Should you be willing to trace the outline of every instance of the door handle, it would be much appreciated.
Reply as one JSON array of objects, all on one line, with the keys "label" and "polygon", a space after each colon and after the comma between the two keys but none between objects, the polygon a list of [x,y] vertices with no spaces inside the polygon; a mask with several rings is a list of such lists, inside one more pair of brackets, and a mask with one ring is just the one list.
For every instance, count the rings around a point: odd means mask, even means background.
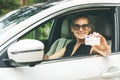
[{"label": "door handle", "polygon": [[117,71],[113,72],[109,72],[101,74],[101,77],[104,78],[109,78],[120,77],[120,71]]},{"label": "door handle", "polygon": [[101,77],[106,79],[113,78],[119,78],[120,80],[120,70],[116,67],[110,67],[106,69],[105,69],[103,73],[102,71]]}]

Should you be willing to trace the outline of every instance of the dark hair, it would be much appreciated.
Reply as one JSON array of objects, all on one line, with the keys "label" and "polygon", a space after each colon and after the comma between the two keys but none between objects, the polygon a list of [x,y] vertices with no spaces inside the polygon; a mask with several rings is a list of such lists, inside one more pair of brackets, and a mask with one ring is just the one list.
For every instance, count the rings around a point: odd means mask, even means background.
[{"label": "dark hair", "polygon": [[75,21],[79,19],[79,18],[83,18],[87,19],[88,23],[89,24],[91,28],[91,32],[90,32],[91,34],[94,30],[94,26],[92,24],[90,19],[88,15],[78,15],[80,16],[76,16],[73,20],[71,24],[71,27],[74,25]]},{"label": "dark hair", "polygon": [[69,29],[71,36],[72,39],[75,40],[76,40],[74,35],[71,31],[71,27],[74,25],[75,21],[79,19],[79,18],[83,18],[87,19],[88,23],[89,24],[91,28],[91,32],[90,32],[91,34],[94,30],[95,31],[94,27],[91,22],[90,17],[89,19],[88,15],[81,15],[74,17],[74,18],[71,23]]}]

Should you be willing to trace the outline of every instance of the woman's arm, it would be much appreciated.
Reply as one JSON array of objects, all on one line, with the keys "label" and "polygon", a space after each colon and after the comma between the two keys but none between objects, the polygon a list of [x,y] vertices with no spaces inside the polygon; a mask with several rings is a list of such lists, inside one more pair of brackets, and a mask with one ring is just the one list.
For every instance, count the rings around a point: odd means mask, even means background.
[{"label": "woman's arm", "polygon": [[90,54],[97,53],[103,56],[108,56],[111,52],[111,50],[109,46],[106,47],[108,48],[101,50],[103,49],[95,48],[97,47],[92,47],[91,50]]},{"label": "woman's arm", "polygon": [[52,55],[51,56],[45,55],[44,56],[44,60],[54,59],[61,58],[63,56],[66,49],[66,47],[63,48]]}]

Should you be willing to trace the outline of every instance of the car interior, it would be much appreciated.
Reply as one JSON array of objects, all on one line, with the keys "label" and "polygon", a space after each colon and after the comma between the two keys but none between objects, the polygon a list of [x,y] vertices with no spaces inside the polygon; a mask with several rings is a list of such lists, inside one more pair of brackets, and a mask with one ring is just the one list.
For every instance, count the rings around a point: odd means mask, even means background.
[{"label": "car interior", "polygon": [[106,39],[108,44],[111,48],[112,52],[114,51],[114,43],[113,45],[114,41],[114,14],[113,10],[109,9],[104,9],[106,10],[102,9],[104,10],[94,10],[80,12],[82,11],[79,12],[73,13],[72,14],[63,16],[62,18],[64,17],[61,27],[61,36],[54,42],[50,48],[50,49],[47,53],[47,55],[51,55],[62,48],[63,47],[69,43],[73,40],[73,37],[70,35],[72,35],[69,28],[70,24],[75,16],[78,16],[82,14],[86,14],[88,15],[90,19],[92,24],[93,24],[94,28],[93,31],[98,32],[103,35]]}]

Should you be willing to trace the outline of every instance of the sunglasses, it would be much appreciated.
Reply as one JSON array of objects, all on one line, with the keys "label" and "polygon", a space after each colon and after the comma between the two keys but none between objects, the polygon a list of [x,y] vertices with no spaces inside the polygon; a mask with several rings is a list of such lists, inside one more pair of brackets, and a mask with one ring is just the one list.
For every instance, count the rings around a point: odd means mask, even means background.
[{"label": "sunglasses", "polygon": [[73,29],[77,31],[80,30],[81,27],[83,30],[87,30],[89,26],[90,28],[90,25],[88,24],[78,25],[80,24],[75,24],[71,27],[73,27]]}]

